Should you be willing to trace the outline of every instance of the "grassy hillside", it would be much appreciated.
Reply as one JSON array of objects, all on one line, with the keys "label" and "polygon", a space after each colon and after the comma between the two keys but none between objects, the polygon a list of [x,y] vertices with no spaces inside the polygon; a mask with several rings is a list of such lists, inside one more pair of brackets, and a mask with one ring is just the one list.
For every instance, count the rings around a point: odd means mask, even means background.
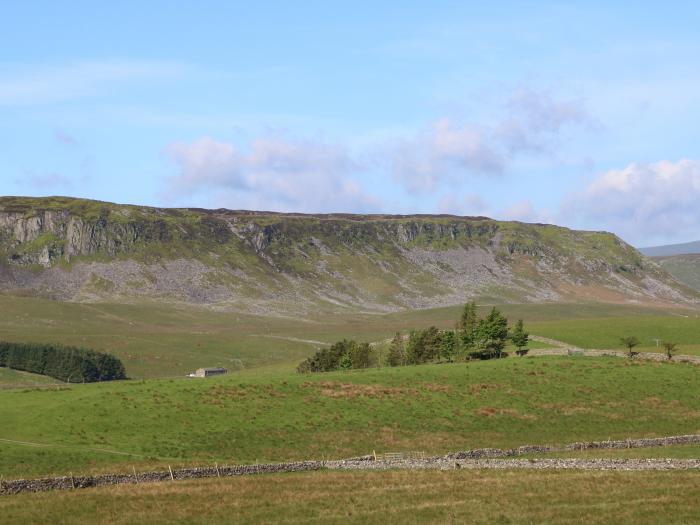
[{"label": "grassy hillside", "polygon": [[22,371],[14,370],[0,367],[0,389],[13,388],[26,388],[48,386],[60,384],[60,382],[53,378],[41,375],[34,374]]},{"label": "grassy hillside", "polygon": [[700,472],[614,472],[458,471],[324,472],[214,480],[180,481],[172,484],[130,485],[78,491],[20,495],[0,498],[0,512],[6,525],[57,523],[85,524],[180,523],[234,523],[238,524],[281,523],[289,524],[332,523],[345,524],[430,523],[519,524],[545,523],[555,525],[585,522],[592,525],[690,524],[700,522]]},{"label": "grassy hillside", "polygon": [[655,257],[654,260],[679,281],[696,290],[700,290],[700,254],[690,254],[688,255],[681,255],[662,257]]},{"label": "grassy hillside", "polygon": [[[133,466],[196,463],[274,461],[315,457],[346,457],[378,451],[422,450],[433,453],[487,446],[507,447],[530,443],[564,443],[579,440],[682,434],[700,432],[700,399],[698,393],[698,368],[687,364],[632,362],[616,358],[515,358],[496,361],[448,365],[432,365],[301,376],[285,373],[239,373],[209,380],[153,380],[65,386],[57,389],[0,391],[1,418],[4,423],[0,432],[0,476],[11,477],[97,470],[129,469]],[[47,446],[27,446],[6,440],[36,443]]]}]

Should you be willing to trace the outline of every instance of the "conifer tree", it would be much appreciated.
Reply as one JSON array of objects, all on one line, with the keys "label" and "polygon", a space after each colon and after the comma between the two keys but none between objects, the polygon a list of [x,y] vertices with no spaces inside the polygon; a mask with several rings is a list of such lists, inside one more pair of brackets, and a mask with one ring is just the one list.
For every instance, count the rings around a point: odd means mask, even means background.
[{"label": "conifer tree", "polygon": [[467,351],[475,347],[475,335],[478,324],[478,320],[476,310],[476,305],[474,301],[472,301],[465,304],[458,325],[459,337],[462,348]]},{"label": "conifer tree", "polygon": [[517,349],[516,353],[520,356],[524,355],[528,352],[526,348],[528,344],[529,340],[529,334],[524,331],[523,319],[519,319],[516,324],[514,329],[511,335],[511,340]]},{"label": "conifer tree", "polygon": [[406,364],[406,358],[405,347],[402,335],[398,331],[392,340],[387,357],[387,365],[394,367],[395,366],[402,366]]}]

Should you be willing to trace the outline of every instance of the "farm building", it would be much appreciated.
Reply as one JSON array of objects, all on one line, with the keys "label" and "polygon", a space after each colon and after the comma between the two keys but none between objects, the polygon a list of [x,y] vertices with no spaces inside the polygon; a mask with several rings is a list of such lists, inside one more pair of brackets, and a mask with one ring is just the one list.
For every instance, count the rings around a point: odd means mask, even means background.
[{"label": "farm building", "polygon": [[211,367],[209,368],[200,368],[196,370],[193,374],[189,374],[190,377],[208,377],[226,374],[227,370],[226,368],[216,367]]}]

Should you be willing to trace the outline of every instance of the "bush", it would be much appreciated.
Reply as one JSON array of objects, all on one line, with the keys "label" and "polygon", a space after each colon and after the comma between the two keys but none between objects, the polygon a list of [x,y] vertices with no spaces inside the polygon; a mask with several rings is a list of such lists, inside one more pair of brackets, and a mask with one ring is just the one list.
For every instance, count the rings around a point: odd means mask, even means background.
[{"label": "bush", "polygon": [[490,349],[484,349],[467,353],[470,360],[487,360],[497,358],[503,358],[508,357],[509,354],[506,352]]},{"label": "bush", "polygon": [[68,382],[90,382],[114,380],[127,378],[124,367],[119,359],[111,355],[82,348],[52,344],[0,342],[0,366],[44,375]]}]

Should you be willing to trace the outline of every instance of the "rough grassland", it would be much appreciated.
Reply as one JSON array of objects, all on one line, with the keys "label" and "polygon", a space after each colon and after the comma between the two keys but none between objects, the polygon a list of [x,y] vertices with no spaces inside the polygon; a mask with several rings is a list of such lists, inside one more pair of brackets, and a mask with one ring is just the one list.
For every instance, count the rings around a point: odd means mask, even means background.
[{"label": "rough grassland", "polygon": [[[79,304],[0,295],[0,339],[19,341],[54,342],[89,347],[114,354],[123,360],[130,377],[180,377],[201,366],[223,366],[233,370],[272,366],[289,371],[323,344],[347,337],[367,341],[381,341],[392,337],[396,331],[435,325],[441,328],[453,328],[461,309],[457,307],[407,311],[384,315],[356,313],[315,315],[307,318],[267,317],[217,311],[196,307],[153,303],[123,304]],[[511,320],[523,317],[530,332],[586,347],[619,348],[619,337],[637,334],[646,350],[656,350],[653,337],[668,338],[680,344],[679,353],[698,353],[700,349],[700,319],[697,311],[666,311],[632,306],[588,304],[545,304],[541,305],[499,305]]]},{"label": "rough grassland", "polygon": [[15,370],[0,367],[0,389],[13,388],[24,388],[57,385],[59,383],[56,379],[46,376]]},{"label": "rough grassland", "polygon": [[296,524],[317,523],[410,524],[414,523],[553,524],[586,523],[591,525],[626,524],[694,524],[700,522],[700,472],[593,472],[571,471],[552,472],[522,471],[390,471],[386,472],[322,472],[130,486],[7,497],[0,499],[0,512],[6,525],[32,523],[110,524],[173,523],[277,523]]},{"label": "rough grassland", "polygon": [[[6,478],[124,469],[169,465],[263,462],[329,457],[340,458],[376,452],[420,450],[436,453],[490,446],[496,447],[700,433],[700,395],[696,365],[634,362],[618,358],[536,358],[516,358],[467,364],[433,365],[302,376],[279,372],[234,374],[207,380],[157,380],[78,385],[56,389],[0,391],[1,439],[59,446],[30,446],[0,441],[0,474]],[[131,456],[108,454],[104,450],[135,454]]]}]

